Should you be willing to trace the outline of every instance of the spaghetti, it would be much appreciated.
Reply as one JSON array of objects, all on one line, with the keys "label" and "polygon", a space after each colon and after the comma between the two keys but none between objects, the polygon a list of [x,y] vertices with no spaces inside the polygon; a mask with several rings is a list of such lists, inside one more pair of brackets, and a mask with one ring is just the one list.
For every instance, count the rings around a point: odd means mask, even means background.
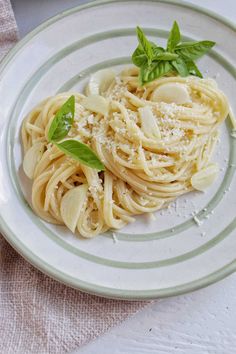
[{"label": "spaghetti", "polygon": [[165,207],[177,197],[203,185],[209,185],[215,178],[217,167],[210,162],[218,137],[219,127],[229,112],[228,98],[218,89],[214,80],[191,77],[186,78],[175,76],[159,78],[143,87],[139,87],[138,68],[129,68],[113,79],[102,95],[106,100],[109,108],[107,114],[96,113],[82,104],[85,95],[75,93],[75,116],[73,125],[67,136],[87,144],[97,155],[106,167],[105,171],[101,172],[86,166],[68,156],[48,141],[47,134],[53,118],[62,105],[72,93],[62,93],[44,100],[31,111],[24,120],[22,128],[22,139],[26,161],[23,162],[31,167],[32,189],[32,205],[35,213],[48,222],[67,225],[74,233],[76,229],[82,236],[90,238],[109,229],[118,229],[135,220],[134,215],[153,212]]}]

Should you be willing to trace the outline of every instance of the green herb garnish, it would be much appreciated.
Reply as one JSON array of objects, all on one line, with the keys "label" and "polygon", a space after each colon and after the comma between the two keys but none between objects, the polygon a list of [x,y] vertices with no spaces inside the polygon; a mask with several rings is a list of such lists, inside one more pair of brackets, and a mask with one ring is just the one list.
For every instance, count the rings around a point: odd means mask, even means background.
[{"label": "green herb garnish", "polygon": [[178,24],[175,20],[174,22],[168,38],[166,49],[156,45],[153,42],[149,41],[140,27],[136,28],[139,44],[133,53],[132,58],[133,63],[140,68],[140,75],[139,73],[140,84],[143,85],[152,81],[169,73],[176,73],[183,77],[190,75],[198,76],[202,78],[202,75],[194,61],[198,59],[208,52],[215,44],[215,42],[206,40],[198,42],[181,42],[181,36]]},{"label": "green herb garnish", "polygon": [[67,135],[72,126],[74,120],[75,102],[75,97],[72,95],[62,106],[58,112],[56,114],[50,126],[48,133],[48,137],[49,141],[54,142],[60,141],[62,139]]},{"label": "green herb garnish", "polygon": [[63,141],[59,143],[59,141],[66,137],[72,126],[74,121],[75,103],[75,97],[72,95],[62,106],[56,114],[52,122],[48,132],[48,140],[55,145],[62,151],[67,155],[87,166],[96,169],[100,171],[105,169],[103,164],[92,150],[85,144],[76,140],[71,139]]},{"label": "green herb garnish", "polygon": [[62,142],[58,144],[58,142],[56,145],[60,150],[74,159],[77,160],[83,164],[100,171],[105,169],[104,165],[102,163],[98,158],[96,155],[87,145],[80,142],[76,140],[70,139]]}]

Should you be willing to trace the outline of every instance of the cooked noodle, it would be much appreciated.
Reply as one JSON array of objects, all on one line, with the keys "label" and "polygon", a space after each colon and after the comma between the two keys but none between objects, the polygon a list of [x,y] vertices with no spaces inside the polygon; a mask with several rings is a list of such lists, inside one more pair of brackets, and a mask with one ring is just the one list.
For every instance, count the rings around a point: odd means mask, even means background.
[{"label": "cooked noodle", "polygon": [[[131,68],[124,71],[114,79],[103,95],[109,101],[109,112],[107,116],[88,110],[80,104],[84,96],[75,92],[75,122],[67,137],[77,139],[91,147],[106,167],[105,172],[101,172],[81,164],[66,155],[55,146],[48,142],[47,135],[51,123],[56,113],[72,93],[67,92],[48,98],[34,108],[24,120],[22,128],[22,139],[25,154],[34,145],[37,158],[34,163],[32,194],[32,205],[35,213],[48,222],[59,224],[66,224],[62,211],[62,200],[68,191],[82,185],[84,190],[78,191],[79,201],[74,207],[78,209],[76,215],[76,220],[72,220],[78,231],[83,237],[92,237],[111,228],[118,229],[133,221],[133,215],[153,212],[166,207],[173,199],[194,189],[190,181],[194,174],[210,165],[212,156],[218,137],[218,128],[227,116],[229,109],[226,97],[217,87],[216,83],[210,79],[200,79],[193,77],[165,77],[154,81],[144,87],[139,87],[137,69]],[[184,84],[191,100],[184,104],[157,102],[153,100],[155,89],[168,83]],[[154,121],[142,122],[142,107],[149,107]]]}]

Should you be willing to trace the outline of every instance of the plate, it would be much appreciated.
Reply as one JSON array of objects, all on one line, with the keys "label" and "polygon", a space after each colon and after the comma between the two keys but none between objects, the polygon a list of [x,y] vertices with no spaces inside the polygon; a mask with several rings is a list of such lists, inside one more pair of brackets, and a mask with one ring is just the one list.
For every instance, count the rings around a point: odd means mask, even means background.
[{"label": "plate", "polygon": [[0,176],[0,212],[2,232],[15,249],[37,268],[57,280],[75,288],[91,293],[111,298],[143,299],[174,295],[187,292],[205,286],[222,278],[236,269],[236,198],[235,194],[236,184],[235,170],[236,166],[236,140],[231,135],[231,128],[228,121],[222,128],[220,142],[217,147],[214,160],[219,162],[221,169],[218,181],[204,193],[192,193],[181,198],[165,211],[157,212],[155,221],[151,221],[143,216],[137,218],[136,222],[115,233],[115,238],[110,231],[91,240],[76,237],[62,227],[47,224],[34,215],[29,205],[30,191],[29,183],[23,175],[21,166],[22,154],[19,133],[22,120],[26,113],[38,102],[48,96],[64,91],[81,91],[92,72],[107,67],[112,67],[118,71],[125,65],[130,65],[130,56],[136,45],[135,26],[141,25],[149,37],[161,44],[165,42],[173,21],[177,19],[185,39],[211,39],[217,42],[216,49],[199,61],[200,68],[206,76],[215,78],[221,88],[228,96],[234,110],[236,110],[235,94],[236,90],[236,76],[235,63],[236,59],[235,34],[236,29],[234,25],[214,14],[192,5],[178,1],[126,1],[97,1],[64,12],[42,24],[18,43],[3,61],[0,68],[1,125]]}]

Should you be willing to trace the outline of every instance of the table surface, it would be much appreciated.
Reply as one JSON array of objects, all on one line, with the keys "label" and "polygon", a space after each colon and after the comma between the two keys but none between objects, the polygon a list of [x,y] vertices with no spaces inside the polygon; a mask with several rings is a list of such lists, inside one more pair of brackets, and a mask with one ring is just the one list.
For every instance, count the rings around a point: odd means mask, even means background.
[{"label": "table surface", "polygon": [[[192,293],[168,299],[157,300],[134,316],[96,340],[74,352],[78,354],[110,354],[112,349],[113,354],[194,354],[236,354],[236,329],[235,320],[236,298],[236,273],[229,277],[218,283]],[[87,2],[82,0],[12,0],[13,6],[21,37],[31,30],[43,21],[57,13],[74,6]],[[236,22],[236,0],[191,0],[190,2],[212,10]]]}]

